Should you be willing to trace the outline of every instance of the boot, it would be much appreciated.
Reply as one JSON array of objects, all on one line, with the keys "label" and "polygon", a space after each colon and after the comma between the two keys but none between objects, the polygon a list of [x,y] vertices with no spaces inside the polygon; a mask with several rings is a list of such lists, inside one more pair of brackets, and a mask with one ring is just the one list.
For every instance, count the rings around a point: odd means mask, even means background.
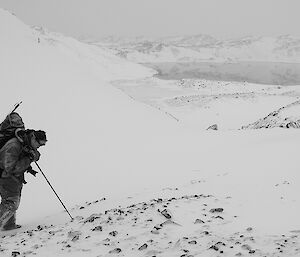
[{"label": "boot", "polygon": [[5,231],[10,230],[17,229],[21,227],[21,225],[16,225],[16,214],[14,214],[6,223],[3,227],[2,230]]},{"label": "boot", "polygon": [[[15,215],[15,211],[10,207],[6,208],[5,206],[1,205],[0,206],[0,228],[2,228],[6,225],[9,220],[14,219],[13,216]],[[11,223],[14,224],[16,223]]]},{"label": "boot", "polygon": [[3,226],[2,230],[5,231],[13,230],[16,229],[21,228],[21,225],[17,224],[10,224],[12,225],[7,225]]}]

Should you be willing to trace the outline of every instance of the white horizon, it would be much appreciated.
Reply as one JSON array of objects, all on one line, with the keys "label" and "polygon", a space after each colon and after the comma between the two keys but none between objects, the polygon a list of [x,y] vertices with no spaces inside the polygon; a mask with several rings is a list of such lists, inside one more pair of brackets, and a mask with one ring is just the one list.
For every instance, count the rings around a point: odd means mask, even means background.
[{"label": "white horizon", "polygon": [[149,36],[154,37],[188,35],[207,34],[219,39],[237,38],[247,36],[272,36],[287,35],[300,36],[298,26],[300,19],[298,13],[300,2],[295,0],[286,1],[276,0],[268,0],[260,1],[256,0],[246,1],[229,0],[225,2],[201,0],[192,0],[187,3],[178,0],[152,1],[135,0],[123,1],[118,0],[108,1],[101,1],[89,0],[84,2],[79,0],[52,1],[44,0],[29,0],[22,2],[15,0],[0,0],[0,7],[14,13],[26,24],[34,26],[41,26],[55,32],[60,32],[66,35],[78,38],[99,38],[112,35],[125,37],[130,36]]}]

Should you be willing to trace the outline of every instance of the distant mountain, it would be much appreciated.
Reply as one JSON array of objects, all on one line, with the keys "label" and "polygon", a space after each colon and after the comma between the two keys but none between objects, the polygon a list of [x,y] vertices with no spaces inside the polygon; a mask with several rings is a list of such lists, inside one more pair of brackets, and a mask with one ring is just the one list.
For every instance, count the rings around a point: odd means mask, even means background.
[{"label": "distant mountain", "polygon": [[89,41],[89,43],[108,47],[113,50],[118,55],[129,60],[140,63],[151,62],[238,62],[242,61],[261,62],[281,62],[300,63],[300,38],[287,35],[276,37],[245,37],[236,39],[220,41],[210,36],[201,35],[187,36],[167,37],[154,39],[154,38],[139,37],[131,38],[109,37],[104,38],[97,42],[93,41]]}]

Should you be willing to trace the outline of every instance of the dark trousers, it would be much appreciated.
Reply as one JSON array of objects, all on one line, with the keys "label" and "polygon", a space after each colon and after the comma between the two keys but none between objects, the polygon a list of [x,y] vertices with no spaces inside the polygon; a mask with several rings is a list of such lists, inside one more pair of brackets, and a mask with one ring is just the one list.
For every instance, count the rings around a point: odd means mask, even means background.
[{"label": "dark trousers", "polygon": [[19,206],[21,197],[21,193],[23,185],[22,182],[20,182],[16,179],[10,177],[8,178],[0,178],[0,193],[1,197],[0,210],[0,228],[5,227],[14,226],[16,221],[16,212]]}]

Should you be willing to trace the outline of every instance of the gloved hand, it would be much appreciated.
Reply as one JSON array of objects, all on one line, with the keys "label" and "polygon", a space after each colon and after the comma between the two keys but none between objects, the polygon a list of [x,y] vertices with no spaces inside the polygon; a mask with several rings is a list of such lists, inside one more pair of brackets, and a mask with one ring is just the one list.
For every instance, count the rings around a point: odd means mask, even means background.
[{"label": "gloved hand", "polygon": [[27,169],[27,172],[31,174],[35,177],[38,172],[34,170],[33,169],[31,166]]},{"label": "gloved hand", "polygon": [[30,150],[29,153],[29,157],[32,162],[34,162],[38,161],[40,157],[40,153],[36,150]]}]

